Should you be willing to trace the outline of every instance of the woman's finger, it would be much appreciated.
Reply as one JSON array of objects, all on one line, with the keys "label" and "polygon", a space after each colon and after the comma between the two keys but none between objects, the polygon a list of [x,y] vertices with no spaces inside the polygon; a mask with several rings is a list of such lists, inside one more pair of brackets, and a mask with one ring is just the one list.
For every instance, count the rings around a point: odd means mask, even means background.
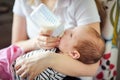
[{"label": "woman's finger", "polygon": [[46,27],[40,29],[40,34],[39,32],[40,35],[49,36],[52,34],[53,30],[52,29],[44,28]]},{"label": "woman's finger", "polygon": [[17,76],[18,75],[20,75],[25,71],[21,69],[23,68],[22,67],[16,71]]},{"label": "woman's finger", "polygon": [[15,65],[15,70],[17,70],[21,68],[21,65]]},{"label": "woman's finger", "polygon": [[19,68],[16,72],[16,74],[20,75],[24,72],[28,70],[27,69],[26,66],[22,65],[23,66]]},{"label": "woman's finger", "polygon": [[29,77],[28,70],[24,70],[24,72],[20,74],[20,77],[23,78],[28,78]]},{"label": "woman's finger", "polygon": [[59,44],[59,42],[51,43],[42,42],[38,42],[37,46],[44,49],[50,49],[58,46]]},{"label": "woman's finger", "polygon": [[38,41],[43,41],[49,43],[60,41],[60,38],[58,37],[50,37],[44,36],[40,36],[39,38],[38,36]]},{"label": "woman's finger", "polygon": [[29,80],[33,80],[35,78],[34,74],[30,74],[32,75],[29,75]]},{"label": "woman's finger", "polygon": [[17,58],[15,66],[15,70],[19,70],[17,69],[21,68],[21,66],[23,63],[24,62],[22,57],[21,56]]},{"label": "woman's finger", "polygon": [[36,43],[36,47],[39,49],[40,48],[46,49],[50,49],[58,46],[60,41],[60,38],[56,38],[43,36],[39,36],[37,39]]}]

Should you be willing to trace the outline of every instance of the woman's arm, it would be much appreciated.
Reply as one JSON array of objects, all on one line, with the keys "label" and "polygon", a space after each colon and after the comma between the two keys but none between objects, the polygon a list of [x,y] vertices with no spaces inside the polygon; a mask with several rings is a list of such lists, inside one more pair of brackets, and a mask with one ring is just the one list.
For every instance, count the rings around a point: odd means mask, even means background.
[{"label": "woman's arm", "polygon": [[[97,69],[99,65],[99,62],[98,62],[94,64],[87,65],[82,63],[78,61],[73,59],[67,55],[52,53],[50,54],[46,54],[48,55],[42,54],[40,54],[36,56],[32,56],[26,59],[20,59],[20,60],[18,59],[15,66],[16,70],[16,73],[22,77],[23,78],[27,76],[29,73],[29,76],[28,76],[30,80],[34,79],[35,77],[47,68],[50,67],[59,72],[66,75],[74,76],[78,77],[83,76],[93,76],[96,72]],[[20,61],[21,60],[23,61]]]},{"label": "woman's arm", "polygon": [[[24,52],[26,52],[34,50],[39,48],[43,48],[47,49],[52,48],[57,45],[58,45],[59,41],[59,39],[57,38],[52,38],[48,36],[47,36],[41,32],[41,33],[37,35],[39,36],[34,37],[36,38],[30,39],[28,37],[27,32],[26,28],[27,30],[26,25],[27,27],[26,22],[26,18],[24,16],[20,16],[16,14],[14,14],[13,20],[12,35],[12,44],[14,44],[18,46],[23,48],[24,50]],[[42,44],[45,42],[46,42],[46,44]]]},{"label": "woman's arm", "polygon": [[28,39],[26,31],[26,21],[24,16],[20,16],[16,14],[13,15],[13,19],[12,32],[12,43],[15,43],[19,41],[26,40]]},{"label": "woman's arm", "polygon": [[89,64],[84,64],[79,61],[75,60],[70,57],[66,55],[51,54],[50,54],[48,59],[50,62],[49,63],[49,67],[50,67],[61,73],[68,75],[77,77],[84,76],[91,76],[95,75],[97,69],[99,65],[99,62],[96,62],[98,63],[87,65]]},{"label": "woman's arm", "polygon": [[26,28],[26,21],[25,17],[17,15],[18,14],[14,14],[13,19],[12,33],[12,44],[18,45],[19,46],[23,48],[24,50],[24,52],[26,52],[34,49],[34,44],[35,44],[33,40],[29,39],[28,38]]},{"label": "woman's arm", "polygon": [[86,25],[86,26],[94,28],[99,34],[101,34],[100,29],[100,23],[98,22],[97,22],[90,24]]},{"label": "woman's arm", "polygon": [[[14,14],[13,20],[12,35],[12,44],[14,44],[18,46],[23,48],[24,50],[24,52],[26,52],[37,49],[42,48],[46,49],[50,49],[54,47],[58,46],[59,42],[59,38],[54,38],[47,35],[49,34],[50,36],[49,31],[48,33],[47,30],[45,35],[45,32],[44,32],[40,30],[41,32],[41,33],[37,35],[39,36],[34,37],[36,38],[30,39],[28,38],[27,34],[26,25],[27,27],[26,22],[26,18],[25,17]],[[46,44],[43,44],[44,43]]]},{"label": "woman's arm", "polygon": [[78,26],[81,27],[90,27],[94,29],[101,35],[100,28],[100,23],[99,22],[95,22],[90,24]]}]

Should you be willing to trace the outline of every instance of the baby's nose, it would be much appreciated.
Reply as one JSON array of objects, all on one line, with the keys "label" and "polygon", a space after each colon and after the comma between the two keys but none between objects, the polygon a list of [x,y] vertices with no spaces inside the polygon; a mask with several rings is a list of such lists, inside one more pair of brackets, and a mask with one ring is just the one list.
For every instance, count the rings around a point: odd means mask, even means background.
[{"label": "baby's nose", "polygon": [[64,33],[64,35],[68,33],[68,30],[65,30]]},{"label": "baby's nose", "polygon": [[64,34],[66,34],[70,32],[70,29],[66,30],[65,29]]}]

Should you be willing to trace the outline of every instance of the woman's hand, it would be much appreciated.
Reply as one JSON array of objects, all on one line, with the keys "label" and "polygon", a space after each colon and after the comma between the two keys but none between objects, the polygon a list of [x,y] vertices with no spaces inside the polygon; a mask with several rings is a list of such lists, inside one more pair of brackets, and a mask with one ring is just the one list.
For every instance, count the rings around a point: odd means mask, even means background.
[{"label": "woman's hand", "polygon": [[51,35],[53,31],[54,30],[47,29],[43,29],[41,28],[39,35],[37,38],[36,44],[38,48],[49,49],[56,47],[59,45],[60,37],[52,37]]},{"label": "woman's hand", "polygon": [[37,36],[36,44],[35,42],[37,48],[50,49],[58,46],[59,44],[60,38],[48,36],[43,34],[40,34],[38,38]]},{"label": "woman's hand", "polygon": [[35,55],[28,57],[30,58],[19,57],[17,60],[15,65],[15,69],[17,74],[20,75],[21,78],[26,78],[26,77],[30,80],[32,80],[39,74],[48,67],[47,62],[46,60],[48,59],[45,59],[48,55],[44,53],[42,54],[38,54],[40,55],[36,54]]},{"label": "woman's hand", "polygon": [[58,46],[60,41],[60,38],[59,37],[55,37],[49,36],[52,34],[49,32],[45,32],[41,31],[37,37],[30,39],[26,40],[28,39],[15,43],[14,44],[20,47],[22,47],[25,53],[30,51],[42,48],[45,49],[50,49]]}]

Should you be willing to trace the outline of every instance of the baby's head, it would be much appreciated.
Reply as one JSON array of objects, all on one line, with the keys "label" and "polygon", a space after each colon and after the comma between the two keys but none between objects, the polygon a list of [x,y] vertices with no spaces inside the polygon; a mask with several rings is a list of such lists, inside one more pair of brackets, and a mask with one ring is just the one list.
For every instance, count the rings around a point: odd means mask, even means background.
[{"label": "baby's head", "polygon": [[94,29],[90,27],[75,27],[74,29],[70,29],[66,31],[65,32],[62,38],[61,39],[60,43],[59,48],[62,52],[66,53],[71,56],[72,56],[72,58],[79,60],[84,63],[89,64],[97,62],[103,55],[105,49],[105,45],[104,41],[98,32]]}]

